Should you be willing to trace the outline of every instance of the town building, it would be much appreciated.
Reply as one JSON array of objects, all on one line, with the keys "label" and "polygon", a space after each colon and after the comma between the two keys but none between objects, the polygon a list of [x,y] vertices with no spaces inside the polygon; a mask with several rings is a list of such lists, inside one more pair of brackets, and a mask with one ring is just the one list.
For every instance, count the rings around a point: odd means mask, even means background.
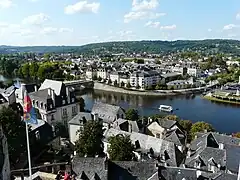
[{"label": "town building", "polygon": [[80,110],[79,104],[77,101],[74,90],[70,87],[66,87],[64,83],[60,81],[57,81],[46,79],[38,90],[29,94],[32,100],[32,103],[35,108],[38,109],[41,116],[43,120],[47,121],[50,125],[55,125],[59,122],[67,126],[68,121],[72,119]]}]

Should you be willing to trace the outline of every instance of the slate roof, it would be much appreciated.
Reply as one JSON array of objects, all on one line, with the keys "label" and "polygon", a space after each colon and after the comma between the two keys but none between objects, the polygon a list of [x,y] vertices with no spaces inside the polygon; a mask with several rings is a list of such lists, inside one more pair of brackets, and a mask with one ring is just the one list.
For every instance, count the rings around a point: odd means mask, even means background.
[{"label": "slate roof", "polygon": [[112,180],[122,179],[125,180],[146,180],[150,178],[157,173],[158,169],[156,168],[156,164],[151,162],[143,162],[125,161],[112,161],[114,162],[109,162],[109,179]]},{"label": "slate roof", "polygon": [[197,176],[196,169],[185,168],[173,167],[166,167],[160,166],[159,169],[159,177],[165,180],[184,180],[182,179],[189,180],[197,180]]},{"label": "slate roof", "polygon": [[116,115],[117,117],[118,112],[121,108],[120,106],[110,105],[112,104],[107,104],[99,102],[95,102],[92,108],[92,114],[98,114],[99,118],[103,119],[104,122],[111,123],[115,121],[116,119]]},{"label": "slate roof", "polygon": [[75,116],[68,122],[69,124],[78,125],[82,125],[80,122],[80,120],[83,120],[84,116],[86,121],[93,120],[93,115],[91,113],[85,112],[80,112]]},{"label": "slate roof", "polygon": [[238,171],[239,164],[240,158],[240,146],[225,144],[224,147],[225,150],[226,148],[226,165],[227,169],[234,173],[237,173]]},{"label": "slate roof", "polygon": [[198,133],[197,136],[199,137],[203,137],[203,135],[206,139],[207,135],[212,134],[218,143],[228,144],[239,145],[240,145],[240,138],[233,137],[228,135],[216,133],[214,132],[210,132],[206,133]]},{"label": "slate roof", "polygon": [[104,134],[105,139],[103,140],[107,142],[109,137],[115,136],[119,134],[128,135],[129,135],[132,142],[134,145],[138,140],[140,147],[140,151],[143,152],[149,152],[149,151],[151,147],[154,152],[154,155],[163,155],[167,154],[169,157],[170,158],[165,161],[170,165],[173,166],[177,166],[181,163],[178,161],[180,161],[177,155],[180,152],[177,152],[177,148],[175,147],[174,143],[161,139],[150,136],[144,134],[133,132],[131,133],[124,131],[119,130],[111,128],[107,130],[106,130]]},{"label": "slate roof", "polygon": [[216,162],[216,164],[220,164],[223,167],[225,167],[226,163],[226,152],[224,149],[220,149],[209,147],[203,147],[201,148],[200,148],[196,151],[189,157],[186,158],[185,163],[188,167],[194,167],[194,163],[197,161],[201,161],[202,162],[201,169],[207,170],[208,168],[208,164],[210,159],[213,158],[214,162]]},{"label": "slate roof", "polygon": [[224,173],[220,173],[222,174],[219,174],[213,178],[211,179],[214,180],[237,180],[237,175],[230,174]]},{"label": "slate roof", "polygon": [[43,90],[39,90],[35,92],[29,93],[29,95],[31,98],[32,99],[37,100],[42,102],[47,103],[47,99],[48,99],[52,98],[48,95],[48,89],[41,89]]},{"label": "slate roof", "polygon": [[164,119],[157,119],[158,124],[162,127],[166,129],[169,129],[177,123],[177,121]]},{"label": "slate roof", "polygon": [[[104,164],[105,160],[104,158],[83,158],[75,156],[73,159],[72,164],[72,168],[75,173],[76,173],[77,177],[78,178],[79,178],[85,174],[89,180],[93,179],[96,173],[100,179],[101,180],[107,180],[107,171],[103,168],[105,168]],[[85,180],[87,179],[82,179]]]},{"label": "slate roof", "polygon": [[179,146],[185,145],[186,136],[184,134],[183,135],[179,129],[174,129],[176,130],[168,131],[163,139],[169,141],[170,141]]},{"label": "slate roof", "polygon": [[138,122],[125,119],[119,118],[115,121],[114,120],[113,127],[114,128],[120,130],[125,130],[121,128],[121,125],[126,123],[127,126],[130,124],[132,128],[132,131],[135,132],[139,132],[139,128],[137,123]]},{"label": "slate roof", "polygon": [[44,81],[39,89],[40,90],[46,89],[50,88],[54,90],[55,94],[58,96],[60,95],[63,83],[62,81],[57,81],[48,79],[44,79],[46,80]]}]

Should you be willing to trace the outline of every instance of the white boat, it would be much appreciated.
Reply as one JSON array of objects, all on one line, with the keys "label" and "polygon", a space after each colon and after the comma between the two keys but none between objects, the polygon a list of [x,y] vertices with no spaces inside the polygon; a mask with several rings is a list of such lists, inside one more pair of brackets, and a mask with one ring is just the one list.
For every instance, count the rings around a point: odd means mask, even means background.
[{"label": "white boat", "polygon": [[166,105],[160,105],[159,110],[168,112],[172,112],[173,110],[174,109],[170,106]]}]

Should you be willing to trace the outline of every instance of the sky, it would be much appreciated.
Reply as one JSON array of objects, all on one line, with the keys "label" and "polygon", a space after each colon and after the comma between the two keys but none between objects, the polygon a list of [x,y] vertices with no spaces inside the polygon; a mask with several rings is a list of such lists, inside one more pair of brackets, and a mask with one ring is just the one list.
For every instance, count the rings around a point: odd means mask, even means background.
[{"label": "sky", "polygon": [[235,39],[240,40],[240,0],[0,0],[0,45],[18,45],[22,46],[43,45],[82,45],[90,43],[112,41],[135,40],[175,40],[198,39]]}]

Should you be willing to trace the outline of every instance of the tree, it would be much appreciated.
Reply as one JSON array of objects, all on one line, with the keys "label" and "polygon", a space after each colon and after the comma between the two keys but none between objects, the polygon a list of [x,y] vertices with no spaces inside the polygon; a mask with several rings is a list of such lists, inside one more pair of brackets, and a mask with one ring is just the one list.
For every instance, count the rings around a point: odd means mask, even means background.
[{"label": "tree", "polygon": [[25,125],[21,119],[20,115],[16,112],[10,107],[7,107],[3,106],[0,111],[0,124],[2,125],[3,131],[7,139],[8,144],[9,154],[11,164],[16,162],[20,155],[22,153],[26,150],[26,146],[25,142],[26,140],[25,133],[26,135],[25,129]]},{"label": "tree", "polygon": [[125,84],[122,80],[121,85],[122,88],[123,86],[124,88]]},{"label": "tree", "polygon": [[75,62],[73,70],[79,70],[78,66]]},{"label": "tree", "polygon": [[118,85],[117,80],[114,81],[114,86],[117,87]]},{"label": "tree", "polygon": [[191,133],[190,135],[191,128],[193,124],[190,120],[180,120],[178,121],[181,126],[183,127],[186,132],[187,136],[187,141],[190,142],[192,138]]},{"label": "tree", "polygon": [[202,132],[206,131],[209,132],[213,132],[214,130],[214,128],[208,123],[201,121],[202,122],[197,122],[193,124],[191,128],[190,133],[193,139],[194,137],[195,136],[197,132]]},{"label": "tree", "polygon": [[165,116],[165,119],[177,121],[178,119],[179,121],[179,117],[175,115],[169,115]]},{"label": "tree", "polygon": [[111,85],[112,83],[111,79],[108,80],[108,85]]},{"label": "tree", "polygon": [[39,67],[37,63],[35,62],[31,63],[31,65],[29,67],[29,74],[31,78],[36,78],[37,76],[38,69]]},{"label": "tree", "polygon": [[76,100],[78,101],[80,108],[80,112],[85,112],[85,100],[81,97]]},{"label": "tree", "polygon": [[98,121],[95,121],[91,120],[93,121],[88,121],[85,123],[83,131],[79,133],[79,138],[75,143],[75,148],[78,155],[81,156],[81,157],[86,155],[91,157],[95,157],[95,155],[102,155],[103,151],[103,145],[102,140],[103,136],[102,123]]},{"label": "tree", "polygon": [[128,109],[126,113],[126,119],[133,121],[137,121],[139,119],[139,115],[137,110],[135,109]]},{"label": "tree", "polygon": [[240,132],[236,132],[238,133],[234,133],[233,136],[233,137],[240,138]]},{"label": "tree", "polygon": [[103,78],[99,76],[98,79],[98,81],[101,81],[102,79]]},{"label": "tree", "polygon": [[30,64],[26,63],[22,66],[21,70],[22,68],[22,73],[23,77],[28,78],[29,76],[29,65]]},{"label": "tree", "polygon": [[129,88],[131,88],[131,86],[130,82],[127,82],[127,83],[126,87]]},{"label": "tree", "polygon": [[110,146],[108,152],[110,156],[110,159],[114,161],[131,161],[135,157],[133,152],[134,148],[134,145],[132,144],[129,136],[125,136],[121,134],[119,134],[119,135],[111,137],[109,139]]}]

